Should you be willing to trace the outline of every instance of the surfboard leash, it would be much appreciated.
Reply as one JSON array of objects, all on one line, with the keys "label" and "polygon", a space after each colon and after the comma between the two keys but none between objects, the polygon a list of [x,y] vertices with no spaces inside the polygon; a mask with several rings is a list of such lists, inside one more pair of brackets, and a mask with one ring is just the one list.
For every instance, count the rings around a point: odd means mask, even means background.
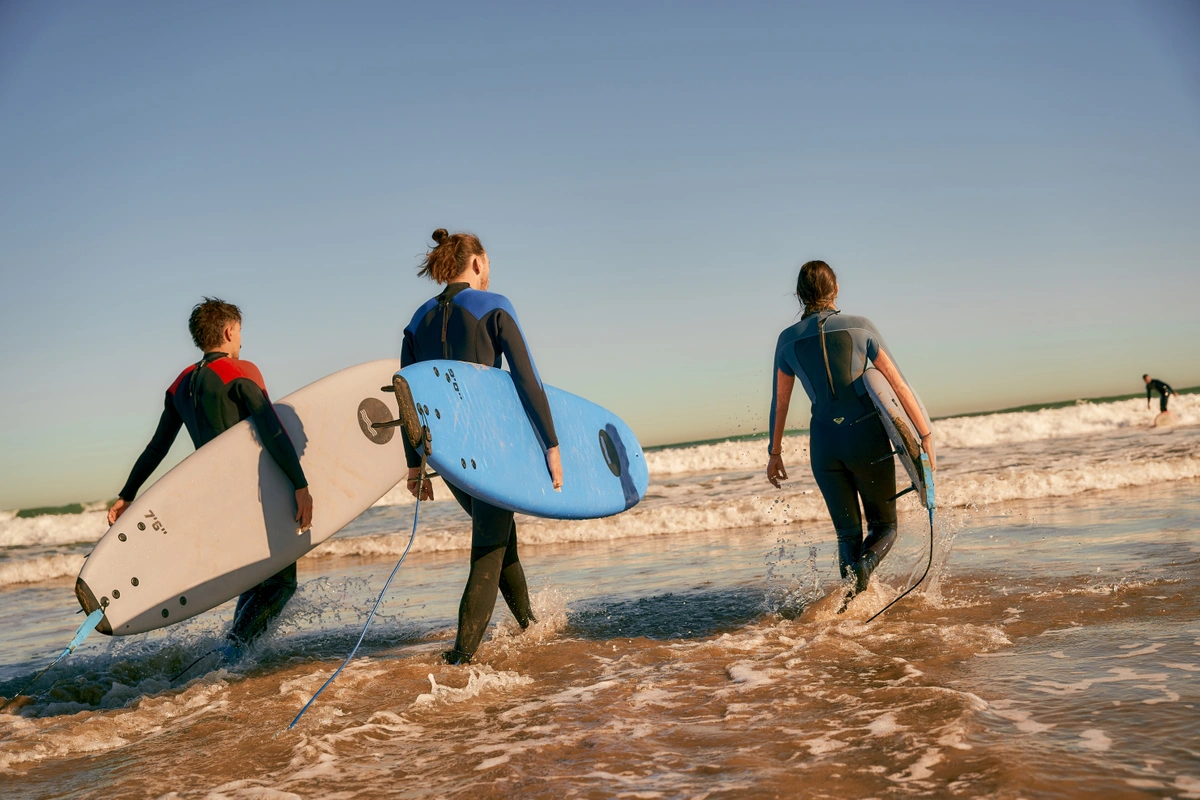
[{"label": "surfboard leash", "polygon": [[304,706],[288,726],[288,730],[292,730],[305,713],[321,694],[336,678],[345,667],[354,657],[365,638],[368,628],[390,585],[405,560],[414,541],[419,517],[419,509],[421,501],[421,492],[426,478],[425,471],[426,457],[422,454],[420,469],[417,484],[417,500],[414,512],[413,528],[407,545],[384,585],[367,618],[357,642],[343,663],[337,669],[322,685]]},{"label": "surfboard leash", "polygon": [[925,579],[931,569],[934,551],[935,537],[935,514],[936,508],[933,476],[928,457],[924,452],[920,457],[922,469],[925,478],[926,502],[928,512],[930,532],[928,560],[921,577],[910,587],[869,618],[864,624],[868,624],[881,615],[906,596],[915,590]]},{"label": "surfboard leash", "polygon": [[67,647],[54,661],[38,673],[31,679],[17,692],[0,706],[0,712],[17,698],[23,695],[32,685],[52,668],[73,652],[97,626],[103,617],[104,612],[102,608],[97,608],[89,614]]}]

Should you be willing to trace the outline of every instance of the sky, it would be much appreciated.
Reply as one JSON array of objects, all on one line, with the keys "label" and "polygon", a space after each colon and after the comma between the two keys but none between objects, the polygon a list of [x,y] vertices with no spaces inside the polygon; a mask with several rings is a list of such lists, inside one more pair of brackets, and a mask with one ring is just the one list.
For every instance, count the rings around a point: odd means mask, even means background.
[{"label": "sky", "polygon": [[[842,310],[872,318],[932,415],[1140,391],[1144,371],[1180,387],[1200,384],[1200,4],[1187,0],[1132,2],[568,3],[0,2],[0,509],[114,497],[155,427],[167,384],[198,357],[185,328],[192,304],[212,294],[242,306],[245,357],[259,366],[275,399],[349,364],[398,356],[402,327],[437,287],[415,273],[436,226],[478,233],[492,260],[492,288],[513,301],[544,380],[613,409],[647,446],[764,430],[775,337],[799,317],[793,291],[799,264],[820,257],[839,273]],[[806,404],[793,402],[792,427],[807,425]],[[192,450],[181,435],[167,466]]]}]

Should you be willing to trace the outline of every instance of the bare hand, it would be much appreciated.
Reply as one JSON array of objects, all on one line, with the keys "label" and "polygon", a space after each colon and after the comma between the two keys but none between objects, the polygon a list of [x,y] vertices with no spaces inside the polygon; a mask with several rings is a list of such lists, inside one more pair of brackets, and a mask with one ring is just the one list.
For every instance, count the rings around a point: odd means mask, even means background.
[{"label": "bare hand", "polygon": [[560,492],[563,485],[562,467],[559,448],[556,446],[546,450],[546,462],[551,477],[554,490]]},{"label": "bare hand", "polygon": [[107,516],[109,525],[113,525],[117,520],[127,509],[131,503],[119,497],[110,508]]},{"label": "bare hand", "polygon": [[930,467],[932,471],[936,471],[936,456],[933,442],[932,433],[930,433],[923,437],[922,436],[921,444],[923,451],[928,455],[930,463]]},{"label": "bare hand", "polygon": [[781,480],[787,480],[788,478],[781,454],[777,455],[771,455],[767,467],[767,479],[771,484],[777,488],[781,488],[780,483]]},{"label": "bare hand", "polygon": [[[420,480],[420,467],[413,467],[408,469],[407,486],[408,491],[415,497],[422,501],[434,501],[434,496],[432,483],[429,477],[425,477],[424,480]],[[418,486],[420,486],[420,495],[418,498]]]},{"label": "bare hand", "polygon": [[313,501],[308,486],[295,491],[295,497],[298,510],[295,519],[298,525],[300,531],[306,530],[311,528],[313,509]]}]

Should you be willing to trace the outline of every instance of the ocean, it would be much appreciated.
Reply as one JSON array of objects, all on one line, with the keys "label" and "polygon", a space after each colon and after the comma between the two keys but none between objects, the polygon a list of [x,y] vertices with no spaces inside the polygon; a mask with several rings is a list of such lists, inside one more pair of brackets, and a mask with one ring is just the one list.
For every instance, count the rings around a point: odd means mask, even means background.
[{"label": "ocean", "polygon": [[[1200,797],[1200,394],[1173,397],[1177,426],[1152,429],[1143,399],[1078,404],[937,420],[939,514],[932,536],[933,566],[923,585],[869,625],[866,620],[920,576],[932,544],[927,518],[911,495],[901,499],[901,536],[865,592],[841,615],[814,601],[838,585],[833,530],[807,467],[807,436],[788,436],[784,456],[792,479],[779,491],[764,482],[765,442],[745,439],[648,451],[652,485],[643,503],[614,519],[574,522],[518,518],[519,541],[539,623],[522,633],[499,602],[493,628],[471,667],[448,667],[438,657],[452,642],[470,541],[466,517],[437,482],[435,502],[423,504],[417,540],[355,660],[291,732],[286,726],[352,647],[371,604],[408,539],[414,505],[399,487],[299,563],[301,588],[268,637],[234,668],[204,663],[173,683],[171,676],[219,642],[232,617],[232,604],[160,631],[120,639],[94,635],[0,716],[0,793],[5,797],[634,797]],[[0,623],[7,635],[0,659],[0,696],[8,697],[59,653],[82,620],[71,590],[83,558],[106,528],[102,504],[84,504],[81,512],[27,517],[0,511]]]}]

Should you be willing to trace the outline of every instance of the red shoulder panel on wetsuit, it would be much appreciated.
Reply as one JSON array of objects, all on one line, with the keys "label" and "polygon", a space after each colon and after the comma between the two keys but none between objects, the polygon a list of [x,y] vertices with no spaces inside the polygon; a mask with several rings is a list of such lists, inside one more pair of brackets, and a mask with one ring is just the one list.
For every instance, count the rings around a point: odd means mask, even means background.
[{"label": "red shoulder panel on wetsuit", "polygon": [[195,369],[196,365],[192,364],[183,370],[171,385],[168,390],[168,394],[173,395],[184,378]]},{"label": "red shoulder panel on wetsuit", "polygon": [[209,367],[223,382],[227,384],[238,378],[246,378],[253,382],[267,395],[265,382],[258,368],[251,362],[243,360],[236,360],[229,358],[220,358],[210,363]]}]

